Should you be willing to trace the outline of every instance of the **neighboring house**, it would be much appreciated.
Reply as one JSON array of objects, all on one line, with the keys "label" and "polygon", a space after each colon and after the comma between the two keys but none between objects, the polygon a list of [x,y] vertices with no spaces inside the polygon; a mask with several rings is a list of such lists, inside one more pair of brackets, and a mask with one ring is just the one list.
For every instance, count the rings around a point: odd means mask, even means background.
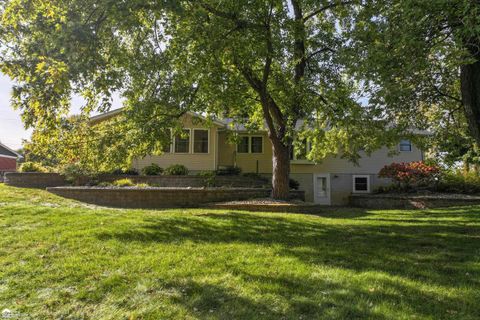
[{"label": "neighboring house", "polygon": [[17,162],[22,156],[16,152],[6,146],[0,142],[0,176],[3,176],[4,171],[5,172],[15,172],[17,167]]},{"label": "neighboring house", "polygon": [[[266,131],[251,133],[239,126],[233,130],[239,135],[239,143],[235,145],[229,141],[228,137],[232,127],[228,121],[214,121],[210,127],[205,127],[205,119],[198,115],[191,113],[184,115],[182,120],[184,129],[186,133],[185,137],[179,136],[174,137],[170,146],[162,155],[151,155],[133,161],[133,167],[139,170],[153,163],[165,168],[173,164],[183,164],[193,173],[204,170],[215,170],[221,167],[234,166],[241,168],[243,172],[252,172],[271,177],[272,171],[272,147]],[[365,156],[360,159],[358,165],[339,157],[328,157],[319,164],[294,156],[291,162],[291,177],[300,183],[300,190],[304,190],[307,201],[328,205],[342,205],[347,203],[349,196],[353,193],[370,193],[377,187],[388,184],[388,180],[378,178],[378,173],[382,167],[393,162],[406,162],[423,160],[423,152],[408,140],[402,140],[398,146],[398,153],[394,155],[389,155],[389,151],[386,147],[374,152],[369,156]],[[120,113],[122,109],[117,109],[91,118],[91,123],[95,124],[109,119]]]}]

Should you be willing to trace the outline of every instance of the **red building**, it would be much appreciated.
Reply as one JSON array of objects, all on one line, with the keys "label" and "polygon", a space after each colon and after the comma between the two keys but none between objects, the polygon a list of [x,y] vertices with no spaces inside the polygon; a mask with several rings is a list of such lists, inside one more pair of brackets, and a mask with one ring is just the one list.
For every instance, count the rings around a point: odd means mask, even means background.
[{"label": "red building", "polygon": [[16,171],[17,165],[17,161],[21,156],[21,155],[4,145],[5,144],[0,143],[0,173],[8,172],[12,172]]}]

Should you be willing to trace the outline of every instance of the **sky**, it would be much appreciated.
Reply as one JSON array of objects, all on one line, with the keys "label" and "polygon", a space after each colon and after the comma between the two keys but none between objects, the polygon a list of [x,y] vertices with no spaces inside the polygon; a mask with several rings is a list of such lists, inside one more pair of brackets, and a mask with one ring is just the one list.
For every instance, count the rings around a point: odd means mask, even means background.
[{"label": "sky", "polygon": [[[26,130],[21,120],[20,113],[19,111],[12,108],[10,102],[10,97],[13,83],[10,78],[0,73],[0,142],[12,149],[16,150],[22,147],[22,139],[29,139],[32,131],[31,129]],[[72,97],[72,108],[71,113],[78,113],[83,102],[82,97]],[[112,108],[118,108],[121,104],[120,99],[116,96],[112,104]]]},{"label": "sky", "polygon": [[13,82],[6,76],[0,74],[0,142],[6,145],[12,149],[18,149],[22,147],[22,139],[29,139],[32,130],[25,130],[20,117],[20,112],[13,110],[10,104],[10,98]]}]

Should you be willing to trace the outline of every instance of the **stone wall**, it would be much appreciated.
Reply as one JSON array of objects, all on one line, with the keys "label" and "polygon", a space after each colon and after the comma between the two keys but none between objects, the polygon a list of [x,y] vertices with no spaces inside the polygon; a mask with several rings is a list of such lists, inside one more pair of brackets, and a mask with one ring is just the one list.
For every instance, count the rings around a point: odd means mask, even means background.
[{"label": "stone wall", "polygon": [[111,188],[87,187],[53,187],[46,189],[50,192],[60,196],[92,204],[104,206],[124,208],[157,208],[180,207],[197,207],[203,204],[224,201],[242,200],[267,197],[270,193],[270,189],[254,188],[191,188]]},{"label": "stone wall", "polygon": [[[101,175],[97,178],[99,182],[112,182],[119,179],[129,178],[135,183],[142,183],[153,184],[159,187],[201,187],[206,186],[206,178],[199,176],[152,176],[130,175]],[[5,173],[5,183],[9,186],[31,188],[43,188],[69,185],[64,177],[56,173]],[[260,188],[269,185],[269,182],[265,182],[259,179],[249,177],[237,176],[217,176],[214,180],[214,186],[249,188]],[[88,184],[89,178],[82,179],[81,184]]]},{"label": "stone wall", "polygon": [[[101,175],[98,179],[99,181],[110,182],[120,179],[128,178],[129,179],[136,183],[142,183],[153,184],[159,187],[202,187],[206,186],[206,181],[205,177],[192,175],[178,176],[168,176],[164,175],[154,176],[130,175]],[[214,186],[247,188],[251,187],[254,188],[267,186],[271,183],[254,178],[241,176],[216,176],[214,180]]]},{"label": "stone wall", "polygon": [[15,173],[11,172],[9,173],[5,173],[4,180],[5,184],[11,186],[17,187],[32,188],[43,188],[60,186],[67,185],[64,177],[56,173],[36,173],[32,172],[22,173]]},{"label": "stone wall", "polygon": [[387,194],[359,195],[350,195],[350,205],[356,207],[372,209],[420,209],[455,206],[478,205],[480,204],[480,196],[456,195],[452,194],[432,195],[393,195]]}]

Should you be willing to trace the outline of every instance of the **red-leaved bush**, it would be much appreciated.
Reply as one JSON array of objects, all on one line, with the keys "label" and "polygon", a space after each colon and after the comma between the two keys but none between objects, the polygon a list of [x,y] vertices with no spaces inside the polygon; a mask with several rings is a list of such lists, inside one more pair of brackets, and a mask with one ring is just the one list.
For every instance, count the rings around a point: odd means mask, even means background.
[{"label": "red-leaved bush", "polygon": [[382,168],[379,173],[379,177],[392,179],[395,183],[408,188],[412,187],[429,185],[435,182],[440,173],[440,168],[433,165],[428,165],[421,161],[416,161],[418,162],[393,163]]}]

